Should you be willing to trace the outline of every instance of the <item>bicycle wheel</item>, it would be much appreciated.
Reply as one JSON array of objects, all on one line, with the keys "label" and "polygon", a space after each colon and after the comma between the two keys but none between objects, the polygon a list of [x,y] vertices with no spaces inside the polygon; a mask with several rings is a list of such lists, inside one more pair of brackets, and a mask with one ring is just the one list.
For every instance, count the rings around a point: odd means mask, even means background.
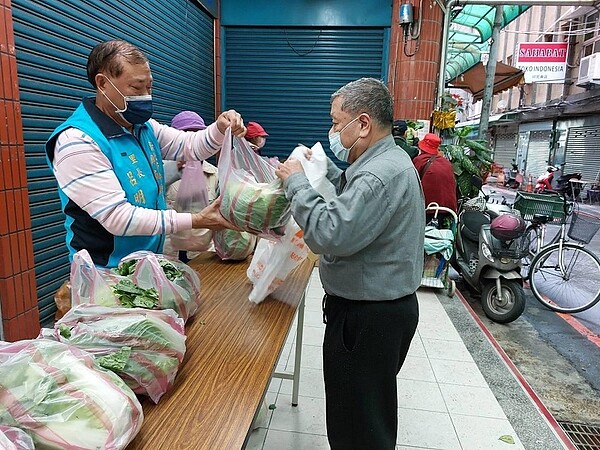
[{"label": "bicycle wheel", "polygon": [[524,280],[528,278],[529,270],[531,263],[537,252],[537,247],[538,237],[541,232],[540,227],[532,224],[530,224],[526,229],[524,234],[528,236],[529,246],[529,250],[528,254],[521,259],[521,274]]},{"label": "bicycle wheel", "polygon": [[571,243],[564,243],[562,247],[563,266],[561,271],[559,260],[560,252],[560,244],[550,245],[539,252],[532,261],[529,272],[529,285],[536,299],[553,311],[564,313],[575,313],[584,311],[590,308],[600,301],[600,260],[594,253],[579,245]]}]

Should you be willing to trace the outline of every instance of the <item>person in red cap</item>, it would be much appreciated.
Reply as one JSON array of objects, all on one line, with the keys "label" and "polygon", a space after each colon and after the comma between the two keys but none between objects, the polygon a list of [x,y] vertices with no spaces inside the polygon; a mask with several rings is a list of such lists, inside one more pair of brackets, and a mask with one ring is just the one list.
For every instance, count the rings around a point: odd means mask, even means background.
[{"label": "person in red cap", "polygon": [[258,154],[261,155],[261,150],[266,143],[266,138],[268,134],[260,124],[256,122],[248,122],[247,127],[247,131],[245,136],[246,140],[250,143],[251,148]]},{"label": "person in red cap", "polygon": [[[412,160],[420,177],[425,199],[425,206],[434,202],[441,206],[457,211],[456,183],[452,165],[439,150],[441,142],[441,138],[434,133],[429,133],[417,144],[421,153]],[[428,221],[433,217],[434,213],[427,213],[427,219]]]}]

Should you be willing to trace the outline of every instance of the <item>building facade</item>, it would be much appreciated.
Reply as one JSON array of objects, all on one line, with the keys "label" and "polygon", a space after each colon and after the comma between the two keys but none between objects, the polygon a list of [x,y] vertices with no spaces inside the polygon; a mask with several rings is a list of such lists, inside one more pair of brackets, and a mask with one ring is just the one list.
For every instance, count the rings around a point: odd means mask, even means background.
[{"label": "building facade", "polygon": [[104,2],[65,0],[42,2],[27,0],[5,0],[0,3],[2,30],[0,34],[0,222],[0,339],[13,340],[38,336],[40,324],[50,324],[55,313],[54,294],[69,276],[70,267],[65,242],[64,217],[61,212],[56,183],[45,159],[44,144],[53,129],[68,117],[84,96],[94,95],[85,75],[86,58],[95,44],[110,39],[125,39],[137,45],[149,58],[154,80],[155,119],[166,124],[180,110],[195,110],[209,123],[223,110],[233,108],[241,112],[246,121],[259,121],[270,135],[265,155],[286,157],[299,142],[311,145],[318,141],[326,142],[329,125],[329,97],[334,90],[354,79],[367,76],[384,79],[394,96],[396,118],[427,121],[434,107],[439,64],[442,11],[436,2],[415,8],[414,24],[400,24],[399,0],[362,2],[355,0],[312,1],[290,0],[283,9],[277,2],[258,0],[250,3],[233,0],[149,0],[141,3],[128,0]]},{"label": "building facade", "polygon": [[[520,62],[517,54],[520,43],[564,43],[567,50],[564,80],[559,82],[545,82],[541,79],[514,87],[494,96],[491,109],[490,131],[496,161],[506,166],[514,159],[527,180],[530,175],[533,180],[545,173],[547,165],[557,166],[565,173],[581,172],[589,187],[600,179],[600,75],[600,57],[596,68],[595,54],[600,51],[600,36],[599,13],[595,8],[584,6],[534,6],[501,31],[498,60],[506,64],[517,67]],[[476,119],[480,115],[481,101],[470,107],[471,119]],[[593,70],[598,70],[598,78],[594,78]],[[585,77],[591,70],[592,76]]]}]

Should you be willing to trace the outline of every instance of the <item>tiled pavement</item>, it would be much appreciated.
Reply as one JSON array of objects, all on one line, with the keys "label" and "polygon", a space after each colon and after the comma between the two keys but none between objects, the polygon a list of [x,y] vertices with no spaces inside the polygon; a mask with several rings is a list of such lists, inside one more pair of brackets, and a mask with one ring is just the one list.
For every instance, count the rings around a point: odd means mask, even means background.
[{"label": "tiled pavement", "polygon": [[[448,298],[442,292],[421,288],[418,293],[420,309],[420,323],[405,364],[398,376],[399,424],[396,449],[481,450],[517,450],[521,449],[546,450],[574,448],[563,442],[564,437],[547,411],[537,398],[510,368],[511,364],[503,359],[458,297]],[[329,449],[325,425],[325,407],[321,352],[324,329],[321,310],[323,292],[316,268],[307,289],[299,403],[297,407],[291,407],[292,381],[274,379],[269,386],[262,415],[257,421],[257,427],[250,436],[245,450],[314,450]],[[276,370],[291,370],[294,362],[292,347],[295,337],[295,326],[287,340]]]}]

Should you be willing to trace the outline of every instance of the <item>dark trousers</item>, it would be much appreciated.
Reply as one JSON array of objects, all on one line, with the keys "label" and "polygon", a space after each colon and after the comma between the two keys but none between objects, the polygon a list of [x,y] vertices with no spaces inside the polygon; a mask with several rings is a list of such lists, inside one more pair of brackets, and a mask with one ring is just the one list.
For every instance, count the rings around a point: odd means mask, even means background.
[{"label": "dark trousers", "polygon": [[326,402],[326,417],[328,438],[331,450],[395,450],[397,431],[397,395],[396,376],[403,364],[418,323],[418,306],[416,293],[393,301],[354,301],[328,295],[324,298],[323,309],[326,326],[323,347],[323,359]]}]

